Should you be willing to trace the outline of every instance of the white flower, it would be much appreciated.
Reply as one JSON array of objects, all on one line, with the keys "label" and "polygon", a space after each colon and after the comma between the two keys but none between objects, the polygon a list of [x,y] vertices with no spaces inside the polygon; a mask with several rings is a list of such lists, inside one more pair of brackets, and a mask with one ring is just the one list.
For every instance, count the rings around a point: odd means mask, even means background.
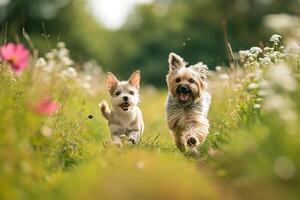
[{"label": "white flower", "polygon": [[65,57],[68,57],[69,55],[69,50],[65,48],[60,48],[58,52],[58,57],[62,59]]},{"label": "white flower", "polygon": [[281,40],[282,36],[278,34],[274,34],[274,36],[273,34],[269,40],[271,42],[275,43],[276,44],[280,43],[280,38]]},{"label": "white flower", "polygon": [[49,60],[47,63],[46,67],[44,69],[45,72],[49,73],[53,72],[54,67],[55,69],[56,63],[54,60]]},{"label": "white flower", "polygon": [[225,73],[221,74],[218,76],[219,79],[225,81],[229,79],[229,76]]},{"label": "white flower", "polygon": [[46,56],[46,58],[50,60],[55,58],[57,56],[58,50],[57,49],[53,49],[49,52],[47,52],[45,56]]},{"label": "white flower", "polygon": [[299,17],[295,15],[281,14],[273,14],[269,15],[268,14],[265,18],[264,16],[264,25],[269,28],[273,29],[280,32],[289,30],[300,25],[300,19]]},{"label": "white flower", "polygon": [[264,51],[269,52],[273,52],[274,50],[274,48],[272,47],[266,47],[265,46]]},{"label": "white flower", "polygon": [[42,135],[49,138],[49,136],[50,138],[52,134],[52,130],[49,126],[43,125],[41,129],[41,131]]},{"label": "white flower", "polygon": [[263,89],[270,89],[271,85],[267,80],[261,80],[259,83],[259,87]]},{"label": "white flower", "polygon": [[266,108],[266,110],[274,111],[278,111],[281,112],[282,110],[286,110],[290,108],[292,105],[292,104],[291,100],[280,95],[276,94],[273,94],[266,97],[264,104],[264,108]]},{"label": "white flower", "polygon": [[261,107],[261,105],[259,104],[254,104],[253,108],[256,109],[260,109]]},{"label": "white flower", "polygon": [[93,78],[89,75],[86,75],[84,78],[85,81],[91,81],[92,79]]},{"label": "white flower", "polygon": [[273,60],[280,58],[281,54],[280,52],[276,51],[272,52],[270,55],[271,59],[275,59]]},{"label": "white flower", "polygon": [[250,49],[250,53],[256,55],[260,54],[261,52],[262,54],[262,49],[258,47],[253,47]]},{"label": "white flower", "polygon": [[74,64],[74,61],[72,60],[68,57],[61,57],[61,60],[64,65],[69,66]]},{"label": "white flower", "polygon": [[248,50],[240,50],[239,53],[241,59],[243,60],[247,58],[250,54],[250,51]]},{"label": "white flower", "polygon": [[91,87],[90,83],[86,82],[81,82],[80,85],[83,89],[87,90],[91,89]]},{"label": "white flower", "polygon": [[41,57],[42,58],[38,58],[36,62],[36,65],[34,65],[38,68],[43,68],[47,66],[47,63],[45,59]]},{"label": "white flower", "polygon": [[259,58],[259,61],[263,64],[271,64],[272,63],[270,58],[269,57],[265,57],[263,58]]},{"label": "white flower", "polygon": [[261,70],[260,69],[256,69],[258,70],[255,70],[254,75],[254,79],[256,80],[260,80],[262,78],[262,74],[263,74]]},{"label": "white flower", "polygon": [[217,66],[216,65],[215,70],[218,72],[222,71],[222,67],[221,66]]},{"label": "white flower", "polygon": [[65,43],[63,42],[58,42],[57,45],[58,48],[65,48]]},{"label": "white flower", "polygon": [[252,83],[248,85],[248,89],[250,90],[257,89],[258,88],[258,84],[256,83]]},{"label": "white flower", "polygon": [[297,86],[296,83],[295,79],[291,76],[291,72],[290,72],[288,67],[284,64],[282,63],[278,63],[280,64],[277,64],[272,68],[269,70],[268,76],[272,83],[288,91],[295,91]]},{"label": "white flower", "polygon": [[68,67],[67,69],[62,71],[60,75],[62,75],[60,76],[64,78],[68,78],[70,79],[75,78],[77,77],[77,73],[76,69],[72,67]]}]

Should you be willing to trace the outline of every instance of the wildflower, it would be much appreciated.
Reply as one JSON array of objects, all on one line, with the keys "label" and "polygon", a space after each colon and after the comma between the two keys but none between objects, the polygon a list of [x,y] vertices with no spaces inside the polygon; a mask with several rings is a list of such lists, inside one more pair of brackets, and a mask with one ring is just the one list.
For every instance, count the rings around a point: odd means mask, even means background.
[{"label": "wildflower", "polygon": [[[267,27],[275,30],[281,32],[292,29],[293,28],[299,26],[300,22],[300,21],[299,17],[295,15],[283,14],[269,14],[271,15],[266,15],[263,20],[264,25]],[[274,23],[275,22],[277,23]]]},{"label": "wildflower", "polygon": [[272,47],[265,47],[264,50],[266,52],[273,52],[274,50],[274,48]]},{"label": "wildflower", "polygon": [[65,43],[63,42],[58,42],[57,45],[58,48],[65,48]]},{"label": "wildflower", "polygon": [[254,104],[253,107],[255,109],[260,109],[261,107],[261,105],[259,104]]},{"label": "wildflower", "polygon": [[43,136],[50,138],[52,134],[52,130],[49,126],[45,125],[43,125],[41,129],[41,132]]},{"label": "wildflower", "polygon": [[258,47],[253,47],[250,49],[250,53],[256,55],[260,54],[261,52],[262,54],[262,49]]},{"label": "wildflower", "polygon": [[88,90],[92,88],[91,87],[90,83],[86,82],[81,82],[79,85],[84,89]]},{"label": "wildflower", "polygon": [[43,68],[47,66],[47,63],[45,59],[41,57],[42,58],[38,58],[36,62],[36,65],[35,66],[39,68]]},{"label": "wildflower", "polygon": [[229,76],[225,73],[221,74],[218,76],[219,79],[225,81],[229,79]]},{"label": "wildflower", "polygon": [[47,59],[51,60],[55,58],[57,56],[58,52],[58,50],[56,49],[52,49],[51,51],[46,53],[45,55]]},{"label": "wildflower", "polygon": [[222,67],[221,66],[217,66],[216,65],[215,70],[218,72],[222,71]]},{"label": "wildflower", "polygon": [[279,51],[275,51],[270,54],[271,59],[275,60],[280,58],[281,57],[281,53]]},{"label": "wildflower", "polygon": [[274,36],[273,34],[269,40],[271,42],[275,43],[276,44],[280,43],[280,38],[281,40],[282,36],[277,34],[274,34]]},{"label": "wildflower", "polygon": [[241,60],[244,60],[250,55],[250,51],[248,50],[240,50],[239,53]]},{"label": "wildflower", "polygon": [[59,107],[59,104],[57,102],[53,101],[51,97],[45,97],[41,99],[35,104],[33,106],[34,111],[40,114],[45,115],[50,115],[58,111]]},{"label": "wildflower", "polygon": [[44,69],[45,72],[50,73],[54,71],[52,70],[54,70],[56,65],[57,65],[56,61],[52,60],[49,60],[47,63],[47,64]]},{"label": "wildflower", "polygon": [[265,103],[264,108],[266,108],[266,110],[268,110],[273,111],[271,110],[277,111],[288,110],[291,106],[292,108],[292,103],[290,99],[277,94],[271,94],[273,95],[269,95],[265,100],[264,105]]},{"label": "wildflower", "polygon": [[268,76],[271,81],[276,85],[288,91],[292,91],[296,90],[296,83],[295,79],[291,76],[291,73],[289,69],[285,64],[281,63],[280,63],[276,65],[269,71]]},{"label": "wildflower", "polygon": [[67,56],[63,57],[60,58],[63,64],[67,66],[70,66],[74,64],[74,61],[72,60]]},{"label": "wildflower", "polygon": [[270,64],[272,63],[270,58],[266,56],[267,57],[261,58],[259,58],[260,63],[263,64],[267,64],[265,65]]},{"label": "wildflower", "polygon": [[76,69],[72,67],[68,67],[67,69],[62,71],[60,75],[61,75],[62,78],[66,78],[71,79],[77,77],[77,73]]},{"label": "wildflower", "polygon": [[0,47],[0,58],[5,61],[9,63],[13,71],[18,74],[22,72],[27,66],[29,61],[30,54],[29,50],[24,47],[25,46],[21,44],[17,44],[9,43],[6,45],[2,45],[4,46]]},{"label": "wildflower", "polygon": [[275,175],[279,178],[283,180],[287,180],[289,179],[293,176],[295,171],[295,167],[293,161],[289,159],[290,158],[283,156],[281,156],[277,158],[274,164],[274,168],[273,168]]},{"label": "wildflower", "polygon": [[250,90],[253,90],[258,88],[258,84],[256,83],[252,83],[248,85],[248,89]]},{"label": "wildflower", "polygon": [[60,48],[58,52],[58,57],[61,59],[66,59],[64,58],[69,56],[69,50],[65,48]]}]

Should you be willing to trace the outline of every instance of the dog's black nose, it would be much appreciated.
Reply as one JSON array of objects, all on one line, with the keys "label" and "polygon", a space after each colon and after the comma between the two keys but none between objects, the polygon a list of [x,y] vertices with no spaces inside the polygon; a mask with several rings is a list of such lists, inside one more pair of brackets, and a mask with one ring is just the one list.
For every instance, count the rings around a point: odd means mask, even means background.
[{"label": "dog's black nose", "polygon": [[193,146],[197,144],[197,142],[196,138],[192,137],[190,137],[189,139],[188,137],[187,143],[189,146]]},{"label": "dog's black nose", "polygon": [[124,101],[128,101],[128,97],[126,96],[124,96],[123,99]]},{"label": "dog's black nose", "polygon": [[188,87],[183,85],[184,86],[179,86],[178,91],[181,93],[188,93],[189,91]]}]

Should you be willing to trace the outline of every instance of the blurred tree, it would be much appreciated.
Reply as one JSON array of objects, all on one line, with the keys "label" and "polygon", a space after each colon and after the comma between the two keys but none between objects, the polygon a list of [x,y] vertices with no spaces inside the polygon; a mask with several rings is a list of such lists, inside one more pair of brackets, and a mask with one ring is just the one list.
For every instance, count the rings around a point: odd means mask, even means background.
[{"label": "blurred tree", "polygon": [[[157,85],[164,85],[164,77],[168,69],[167,62],[168,53],[174,51],[181,55],[192,64],[197,62],[202,61],[212,68],[217,65],[228,64],[222,24],[223,20],[227,22],[227,31],[232,48],[236,50],[248,48],[252,46],[259,45],[256,41],[266,41],[270,34],[262,25],[262,19],[264,15],[271,13],[279,13],[284,12],[294,14],[299,14],[300,4],[292,0],[225,0],[157,0],[152,4],[139,6],[129,19],[126,25],[120,32],[122,36],[119,41],[122,47],[119,53],[120,63],[126,66],[142,68],[144,81],[150,83]],[[120,68],[123,74],[128,74],[128,68]],[[127,48],[126,41],[130,41],[131,45]],[[128,40],[123,40],[124,36]]]},{"label": "blurred tree", "polygon": [[263,27],[262,20],[264,15],[272,13],[281,13],[300,14],[300,2],[293,0],[172,0],[156,0],[151,4],[138,6],[128,19],[124,27],[116,31],[107,30],[97,23],[89,13],[83,0],[2,0],[0,4],[0,29],[3,42],[6,21],[8,26],[7,40],[22,39],[21,35],[23,26],[29,34],[37,47],[43,54],[48,48],[42,35],[44,31],[41,23],[44,21],[46,32],[50,35],[49,39],[51,47],[59,40],[65,41],[70,49],[73,57],[80,62],[90,58],[96,59],[103,68],[114,72],[124,78],[128,78],[129,74],[138,67],[142,70],[143,82],[161,86],[165,85],[164,77],[168,69],[167,62],[168,53],[174,51],[181,55],[191,63],[202,61],[212,68],[216,65],[226,65],[228,61],[226,52],[222,22],[226,20],[229,41],[234,50],[245,49],[258,44],[257,41],[265,41],[271,33]]}]

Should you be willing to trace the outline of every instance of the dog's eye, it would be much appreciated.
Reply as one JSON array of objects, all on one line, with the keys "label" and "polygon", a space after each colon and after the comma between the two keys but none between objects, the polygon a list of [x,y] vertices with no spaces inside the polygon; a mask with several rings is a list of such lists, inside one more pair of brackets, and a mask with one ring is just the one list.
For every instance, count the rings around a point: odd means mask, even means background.
[{"label": "dog's eye", "polygon": [[129,93],[131,94],[129,95],[134,95],[134,91],[131,90]]},{"label": "dog's eye", "polygon": [[195,82],[194,79],[190,79],[188,80],[190,83],[194,83]]},{"label": "dog's eye", "polygon": [[117,96],[118,96],[122,93],[119,91],[118,91],[114,94]]},{"label": "dog's eye", "polygon": [[175,82],[176,81],[178,83],[182,80],[180,78],[176,78]]}]

